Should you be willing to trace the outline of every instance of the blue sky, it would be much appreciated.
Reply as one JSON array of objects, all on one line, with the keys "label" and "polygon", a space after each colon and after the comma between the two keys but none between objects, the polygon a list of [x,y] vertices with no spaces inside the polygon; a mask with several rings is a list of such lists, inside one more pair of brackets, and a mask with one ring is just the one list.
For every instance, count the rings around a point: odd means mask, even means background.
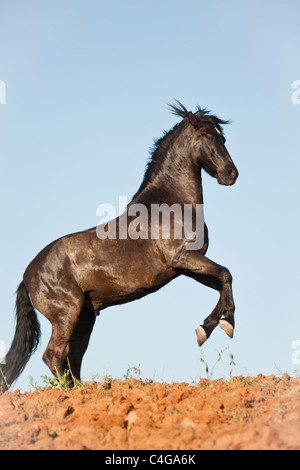
[{"label": "blue sky", "polygon": [[[1,212],[1,278],[0,339],[9,347],[14,331],[15,291],[29,262],[48,243],[63,235],[97,225],[96,208],[103,203],[117,204],[120,195],[132,196],[140,185],[153,141],[179,120],[167,111],[167,104],[177,97],[188,109],[195,110],[197,104],[232,122],[225,130],[228,149],[240,172],[240,178],[234,188],[223,187],[207,175],[203,177],[206,222],[210,233],[209,258],[229,268],[233,276],[236,307],[236,332],[232,341],[218,328],[202,348],[203,357],[211,369],[222,349],[222,361],[215,367],[214,378],[229,376],[229,346],[235,362],[234,375],[292,373],[300,367],[292,361],[292,343],[300,339],[299,284],[299,143],[300,104],[292,103],[292,82],[300,79],[299,0],[186,1],[82,0],[15,0],[0,3],[0,79],[6,83],[6,104],[0,104]],[[83,365],[83,377],[88,380],[97,374],[122,377],[129,365],[139,366],[145,376],[166,381],[189,381],[206,376],[194,330],[213,309],[217,301],[218,294],[190,279],[181,277],[158,292],[132,303],[107,309],[98,317]],[[29,389],[29,375],[40,384],[40,376],[50,373],[41,359],[51,332],[50,324],[39,314],[42,330],[42,344],[15,385],[23,390]]]}]

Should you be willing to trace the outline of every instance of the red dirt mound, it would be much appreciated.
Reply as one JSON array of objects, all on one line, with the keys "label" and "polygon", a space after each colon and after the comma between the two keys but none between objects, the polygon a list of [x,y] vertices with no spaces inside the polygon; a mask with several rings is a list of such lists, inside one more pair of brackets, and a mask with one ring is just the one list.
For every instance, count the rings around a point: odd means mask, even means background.
[{"label": "red dirt mound", "polygon": [[140,380],[131,379],[124,381],[115,380],[98,383],[85,383],[82,388],[65,392],[58,389],[40,388],[33,392],[21,394],[18,390],[14,392],[7,392],[0,396],[0,450],[21,449],[68,449],[153,450],[242,449],[300,449],[300,379],[291,378],[286,374],[280,378],[274,376],[236,377],[230,381],[222,380],[202,380],[196,385],[189,385],[185,383],[151,383]]}]

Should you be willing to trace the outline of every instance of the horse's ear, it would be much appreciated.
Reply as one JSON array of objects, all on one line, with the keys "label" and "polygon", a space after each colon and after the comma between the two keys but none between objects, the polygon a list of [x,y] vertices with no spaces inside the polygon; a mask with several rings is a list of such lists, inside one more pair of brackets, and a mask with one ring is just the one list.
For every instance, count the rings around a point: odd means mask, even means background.
[{"label": "horse's ear", "polygon": [[188,118],[190,123],[193,127],[198,129],[200,128],[199,121],[195,115],[190,111],[189,113],[188,111]]}]

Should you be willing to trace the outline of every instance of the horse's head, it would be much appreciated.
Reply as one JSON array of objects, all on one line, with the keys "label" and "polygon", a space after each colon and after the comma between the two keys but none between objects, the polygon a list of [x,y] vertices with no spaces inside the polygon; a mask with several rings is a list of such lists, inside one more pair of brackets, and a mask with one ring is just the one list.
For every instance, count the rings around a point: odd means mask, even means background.
[{"label": "horse's head", "polygon": [[193,131],[192,148],[192,157],[195,164],[198,168],[203,168],[209,174],[217,179],[219,184],[230,186],[234,184],[238,176],[238,171],[231,158],[225,146],[225,139],[222,130],[221,124],[225,124],[229,121],[224,121],[208,113],[209,112],[198,107],[197,113],[188,112],[185,107],[178,102],[180,108],[171,105],[173,111],[186,119],[192,127]]},{"label": "horse's head", "polygon": [[189,113],[188,117],[191,124],[195,130],[195,140],[193,156],[195,163],[209,174],[217,179],[219,184],[230,186],[234,184],[238,176],[238,171],[231,158],[226,148],[223,134],[217,118],[205,115],[198,117],[197,114]]}]

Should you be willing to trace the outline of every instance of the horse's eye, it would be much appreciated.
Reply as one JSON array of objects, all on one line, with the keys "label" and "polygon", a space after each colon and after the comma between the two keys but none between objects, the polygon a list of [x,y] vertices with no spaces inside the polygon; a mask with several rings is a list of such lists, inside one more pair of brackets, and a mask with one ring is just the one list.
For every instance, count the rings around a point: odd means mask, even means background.
[{"label": "horse's eye", "polygon": [[216,138],[214,136],[210,134],[206,134],[206,137],[210,140],[212,141]]}]

